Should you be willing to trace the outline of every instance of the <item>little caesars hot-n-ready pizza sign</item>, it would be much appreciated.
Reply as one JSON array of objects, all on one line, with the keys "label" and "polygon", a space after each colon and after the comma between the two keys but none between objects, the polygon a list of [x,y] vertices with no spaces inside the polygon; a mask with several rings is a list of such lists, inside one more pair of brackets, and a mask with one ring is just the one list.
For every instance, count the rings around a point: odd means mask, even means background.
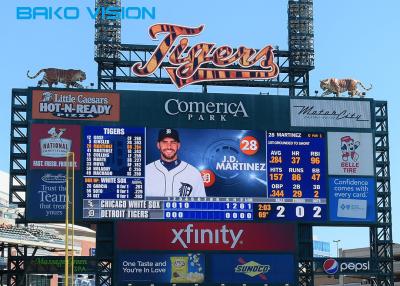
[{"label": "little caesars hot-n-ready pizza sign", "polygon": [[86,120],[97,121],[119,121],[120,117],[120,97],[118,93],[96,92],[92,92],[84,91],[80,92],[74,91],[52,90],[34,90],[32,93],[32,118],[35,119]]}]

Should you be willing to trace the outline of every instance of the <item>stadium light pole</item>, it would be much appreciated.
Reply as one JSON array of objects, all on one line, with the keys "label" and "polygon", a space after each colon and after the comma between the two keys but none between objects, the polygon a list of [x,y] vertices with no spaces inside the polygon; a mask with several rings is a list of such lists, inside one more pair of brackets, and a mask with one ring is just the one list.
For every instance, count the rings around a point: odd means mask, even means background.
[{"label": "stadium light pole", "polygon": [[334,243],[336,243],[337,255],[337,257],[339,257],[339,253],[340,255],[339,250],[339,242],[342,240],[333,240]]}]

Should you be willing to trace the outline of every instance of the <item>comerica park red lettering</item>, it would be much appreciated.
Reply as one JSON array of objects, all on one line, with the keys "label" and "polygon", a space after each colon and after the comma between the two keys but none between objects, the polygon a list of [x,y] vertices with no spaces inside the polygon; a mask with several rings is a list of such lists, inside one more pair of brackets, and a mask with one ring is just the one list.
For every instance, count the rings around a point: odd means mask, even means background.
[{"label": "comerica park red lettering", "polygon": [[[276,77],[279,73],[279,67],[274,61],[273,47],[270,44],[257,51],[254,49],[241,46],[235,50],[231,47],[225,45],[218,47],[212,43],[198,43],[189,48],[189,38],[198,35],[203,31],[204,25],[197,27],[188,27],[170,24],[155,24],[149,28],[149,34],[152,39],[157,39],[159,34],[166,34],[147,62],[141,63],[135,63],[132,67],[132,72],[138,76],[145,77],[155,72],[161,65],[167,56],[169,62],[172,66],[164,67],[169,76],[174,84],[179,88],[195,83],[212,81],[248,80],[253,79],[268,79]],[[258,63],[257,68],[248,69]]]}]

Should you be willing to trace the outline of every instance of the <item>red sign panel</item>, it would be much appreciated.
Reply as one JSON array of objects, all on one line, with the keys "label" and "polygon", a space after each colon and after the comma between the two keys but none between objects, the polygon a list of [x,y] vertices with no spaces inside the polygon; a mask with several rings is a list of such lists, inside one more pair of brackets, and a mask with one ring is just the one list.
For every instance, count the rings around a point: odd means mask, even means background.
[{"label": "red sign panel", "polygon": [[80,126],[73,125],[51,124],[32,124],[30,134],[31,132],[30,153],[30,165],[31,169],[66,169],[66,157],[68,152],[75,152],[75,169],[80,169],[80,154],[81,150],[80,141]]},{"label": "red sign panel", "polygon": [[81,120],[104,121],[119,121],[120,117],[120,98],[118,93],[105,93],[97,92],[75,91],[51,90],[34,90],[32,93],[32,119],[70,119]]},{"label": "red sign panel", "polygon": [[295,250],[296,246],[296,229],[294,224],[273,224],[241,223],[220,223],[198,222],[118,222],[116,232],[117,242],[117,249],[122,250],[187,250],[240,251],[280,251],[291,252]]}]

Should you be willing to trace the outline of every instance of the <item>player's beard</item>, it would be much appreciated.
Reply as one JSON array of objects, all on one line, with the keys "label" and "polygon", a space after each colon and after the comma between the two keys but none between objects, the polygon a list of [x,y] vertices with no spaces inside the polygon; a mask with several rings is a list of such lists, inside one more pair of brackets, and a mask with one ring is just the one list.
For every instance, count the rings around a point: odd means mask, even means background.
[{"label": "player's beard", "polygon": [[[161,157],[163,160],[168,162],[169,161],[173,161],[177,159],[177,151],[172,149],[165,149],[161,150]],[[167,151],[171,151],[173,152],[168,152],[167,154]]]}]

